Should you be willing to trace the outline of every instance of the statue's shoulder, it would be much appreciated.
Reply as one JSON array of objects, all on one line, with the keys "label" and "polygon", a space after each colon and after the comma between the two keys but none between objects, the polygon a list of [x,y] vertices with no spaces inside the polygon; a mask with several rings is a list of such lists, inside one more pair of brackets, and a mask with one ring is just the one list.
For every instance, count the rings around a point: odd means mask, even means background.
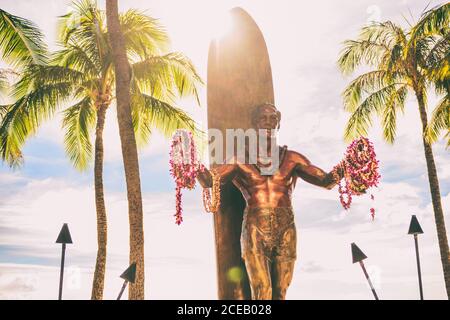
[{"label": "statue's shoulder", "polygon": [[306,156],[297,151],[287,149],[287,146],[285,146],[286,148],[286,157],[290,159],[290,160],[300,164],[308,164],[309,162],[309,161]]}]

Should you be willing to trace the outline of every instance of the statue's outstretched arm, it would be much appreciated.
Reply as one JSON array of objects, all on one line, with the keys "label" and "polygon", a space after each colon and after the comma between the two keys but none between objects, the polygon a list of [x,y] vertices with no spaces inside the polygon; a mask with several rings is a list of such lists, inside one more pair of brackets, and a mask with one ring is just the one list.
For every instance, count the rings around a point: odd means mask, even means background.
[{"label": "statue's outstretched arm", "polygon": [[[239,167],[235,164],[223,164],[213,169],[215,174],[218,174],[220,177],[221,184],[225,183],[233,179],[237,171],[237,167]],[[202,172],[199,172],[197,179],[203,188],[211,188],[212,186],[212,176],[210,170],[206,169]]]},{"label": "statue's outstretched arm", "polygon": [[296,152],[295,157],[297,163],[296,170],[297,175],[304,180],[312,184],[328,189],[332,189],[339,181],[343,176],[343,170],[338,166],[328,173],[312,164],[306,157]]}]

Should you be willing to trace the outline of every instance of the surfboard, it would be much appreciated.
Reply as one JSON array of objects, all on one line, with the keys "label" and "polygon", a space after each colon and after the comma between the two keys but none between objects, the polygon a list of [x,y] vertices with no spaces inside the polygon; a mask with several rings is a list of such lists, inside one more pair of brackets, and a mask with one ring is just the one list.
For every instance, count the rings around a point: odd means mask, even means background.
[{"label": "surfboard", "polygon": [[[207,73],[207,107],[208,129],[219,129],[226,138],[226,129],[247,129],[252,127],[251,114],[254,107],[266,102],[274,103],[274,94],[271,68],[266,44],[263,36],[258,26],[249,14],[241,8],[235,8],[230,11],[232,26],[228,33],[211,41],[209,49]],[[240,239],[245,201],[240,191],[230,182],[222,187],[220,209],[214,216],[214,220],[218,289],[218,299],[250,299],[251,295],[245,265],[241,258]],[[211,163],[212,167],[222,165]],[[224,151],[226,142],[224,138]]]}]

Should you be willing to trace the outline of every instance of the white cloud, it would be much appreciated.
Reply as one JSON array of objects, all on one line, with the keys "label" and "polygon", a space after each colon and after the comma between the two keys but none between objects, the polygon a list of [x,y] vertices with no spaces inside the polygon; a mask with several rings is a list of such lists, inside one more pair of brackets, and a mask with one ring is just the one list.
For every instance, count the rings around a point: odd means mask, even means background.
[{"label": "white cloud", "polygon": [[[14,258],[27,257],[37,259],[55,267],[51,271],[53,277],[57,277],[60,251],[59,246],[54,242],[63,223],[68,223],[74,243],[67,248],[67,266],[82,278],[80,288],[67,297],[78,298],[89,298],[92,274],[95,263],[96,227],[93,191],[91,187],[76,185],[60,180],[50,178],[42,180],[31,180],[26,186],[19,189],[20,193],[2,200],[0,211],[2,228],[8,228],[12,232],[2,233],[0,252],[5,252],[5,248],[14,247]],[[195,198],[199,199],[198,193],[185,195],[185,221],[181,227],[174,225],[174,195],[160,193],[144,194],[147,274],[149,286],[150,297],[157,298],[181,297],[202,298],[213,297],[215,290],[211,283],[215,283],[214,248],[211,216],[203,214],[197,202],[190,202]],[[108,221],[108,263],[105,298],[114,298],[120,288],[120,274],[127,266],[129,232],[128,227],[128,207],[123,193],[106,193]],[[25,278],[37,272],[42,282],[19,295],[20,288],[25,289],[22,278],[5,265],[0,263],[1,267],[11,271],[12,275],[1,277],[4,282],[0,287],[12,288],[9,294],[4,294],[6,298],[36,298],[48,295],[41,291],[51,279],[50,274],[41,275],[41,267],[26,269],[21,273]],[[192,282],[200,279],[209,279],[202,290],[191,292]]]}]

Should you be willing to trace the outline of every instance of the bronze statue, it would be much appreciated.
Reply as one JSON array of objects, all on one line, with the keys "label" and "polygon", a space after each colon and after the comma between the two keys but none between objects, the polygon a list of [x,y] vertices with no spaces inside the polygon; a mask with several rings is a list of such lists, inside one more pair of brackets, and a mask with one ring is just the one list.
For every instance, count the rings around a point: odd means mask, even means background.
[{"label": "bronze statue", "polygon": [[[256,164],[233,162],[218,166],[214,172],[220,176],[222,185],[231,180],[245,197],[246,205],[241,236],[241,250],[249,278],[252,300],[275,299],[285,299],[287,289],[292,279],[296,257],[296,231],[292,206],[291,196],[298,177],[310,183],[331,190],[338,182],[343,175],[342,168],[338,167],[329,173],[311,164],[307,158],[299,153],[288,149],[284,146],[277,148],[280,156],[279,167],[272,175],[261,175],[261,168],[265,166],[258,152]],[[267,103],[257,107],[253,115],[253,123],[256,129],[262,129],[271,132],[279,129],[281,116],[280,112],[271,104]],[[210,171],[206,170],[197,177],[204,189],[212,186],[212,177]],[[268,136],[267,147],[267,155],[271,156],[270,151],[274,142]]]}]

